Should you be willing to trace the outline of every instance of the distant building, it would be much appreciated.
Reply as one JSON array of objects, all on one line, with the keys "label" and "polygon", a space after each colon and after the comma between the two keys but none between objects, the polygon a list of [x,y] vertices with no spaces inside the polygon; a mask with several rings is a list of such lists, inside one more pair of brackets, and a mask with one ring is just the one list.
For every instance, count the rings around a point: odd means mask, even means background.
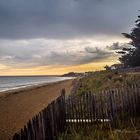
[{"label": "distant building", "polygon": [[124,68],[124,64],[115,64],[111,66],[110,67],[111,70],[116,70]]}]

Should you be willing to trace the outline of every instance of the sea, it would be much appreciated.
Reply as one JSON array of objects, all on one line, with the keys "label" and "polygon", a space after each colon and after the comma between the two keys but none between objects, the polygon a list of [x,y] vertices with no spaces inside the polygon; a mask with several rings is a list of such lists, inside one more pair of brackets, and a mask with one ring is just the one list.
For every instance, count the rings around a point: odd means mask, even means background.
[{"label": "sea", "polygon": [[72,77],[66,77],[50,76],[0,76],[0,92],[11,90],[22,88],[31,86],[44,84],[56,82],[66,80],[68,79],[72,79]]}]

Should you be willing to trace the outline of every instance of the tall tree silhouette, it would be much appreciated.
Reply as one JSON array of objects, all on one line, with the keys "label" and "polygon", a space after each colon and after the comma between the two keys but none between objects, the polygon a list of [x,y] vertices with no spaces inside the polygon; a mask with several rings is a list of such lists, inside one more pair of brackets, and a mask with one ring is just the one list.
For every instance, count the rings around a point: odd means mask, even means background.
[{"label": "tall tree silhouette", "polygon": [[122,54],[121,55],[120,59],[119,57],[120,62],[124,64],[125,67],[131,67],[140,66],[140,16],[138,16],[138,20],[135,21],[136,24],[134,28],[132,29],[130,34],[126,33],[122,33],[126,38],[131,39],[131,41],[128,45],[127,48],[124,48],[120,51],[116,53]]}]

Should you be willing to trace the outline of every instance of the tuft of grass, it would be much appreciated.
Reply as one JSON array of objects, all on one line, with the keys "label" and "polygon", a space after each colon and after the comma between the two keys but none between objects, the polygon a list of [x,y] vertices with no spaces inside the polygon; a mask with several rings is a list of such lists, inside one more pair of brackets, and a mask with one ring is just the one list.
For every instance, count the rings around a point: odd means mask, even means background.
[{"label": "tuft of grass", "polygon": [[140,134],[135,129],[131,130],[123,129],[125,130],[121,130],[117,129],[115,130],[109,129],[105,130],[94,128],[96,127],[91,127],[91,128],[87,130],[87,129],[82,128],[77,130],[78,129],[70,129],[63,133],[64,134],[59,135],[59,136],[58,140],[134,140],[132,139],[136,140],[139,140],[140,138]]}]

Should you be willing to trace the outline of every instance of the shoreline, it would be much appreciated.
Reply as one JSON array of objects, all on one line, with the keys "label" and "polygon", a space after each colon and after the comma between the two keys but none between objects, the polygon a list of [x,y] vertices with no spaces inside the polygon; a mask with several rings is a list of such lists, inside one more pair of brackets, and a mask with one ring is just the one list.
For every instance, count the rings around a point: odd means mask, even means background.
[{"label": "shoreline", "polygon": [[66,79],[58,81],[50,82],[43,83],[39,84],[40,83],[37,84],[27,85],[16,88],[11,89],[3,91],[0,91],[0,98],[3,97],[9,96],[11,94],[19,94],[17,93],[22,92],[34,89],[37,88],[35,89],[40,88],[48,85],[55,84],[61,82],[63,82],[69,80],[73,80],[77,78],[69,78],[71,79]]},{"label": "shoreline", "polygon": [[40,85],[35,86],[21,89],[19,90],[9,91],[5,93],[0,96],[0,140],[7,140],[12,137],[14,133],[19,131],[28,121],[30,119],[34,116],[50,103],[52,101],[56,99],[60,94],[60,90],[64,88],[65,88],[66,92],[66,96],[68,96],[71,92],[77,79],[69,79],[67,80],[59,81],[51,83]]}]

